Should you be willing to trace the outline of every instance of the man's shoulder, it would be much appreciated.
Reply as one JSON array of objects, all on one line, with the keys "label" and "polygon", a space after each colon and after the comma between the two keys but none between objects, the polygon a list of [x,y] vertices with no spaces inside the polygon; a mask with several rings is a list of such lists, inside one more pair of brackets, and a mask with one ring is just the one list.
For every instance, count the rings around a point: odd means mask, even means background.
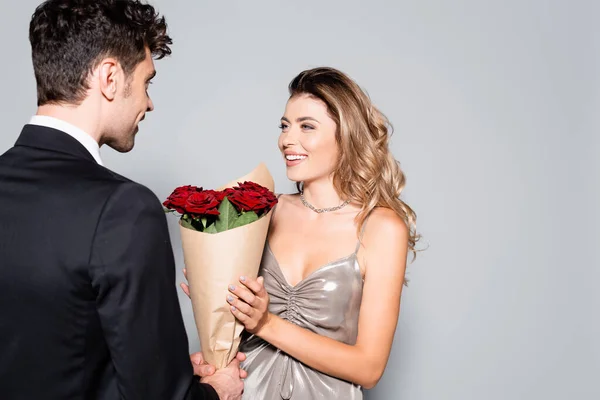
[{"label": "man's shoulder", "polygon": [[[42,181],[58,195],[64,198],[77,197],[80,204],[84,199],[92,206],[97,207],[115,200],[122,204],[127,203],[133,206],[141,206],[152,207],[162,212],[161,203],[156,195],[147,187],[96,162],[67,155],[53,153],[54,157],[45,159],[35,153],[34,159],[30,157],[31,151],[25,152],[17,147],[13,147],[0,156],[0,182],[3,176],[27,175],[33,176]],[[42,165],[47,162],[47,166]]]},{"label": "man's shoulder", "polygon": [[[131,183],[135,183],[130,179],[111,170],[106,167],[96,163],[92,162],[81,161],[82,168],[85,168],[89,174],[85,175],[98,177],[95,179],[104,180],[107,184],[118,185]],[[85,165],[85,167],[82,166]]]},{"label": "man's shoulder", "polygon": [[33,174],[60,177],[67,179],[86,180],[92,181],[96,183],[101,182],[109,184],[118,184],[132,181],[128,178],[115,172],[92,160],[67,153],[59,152],[52,152],[47,150],[20,146],[13,146],[0,155],[0,168],[6,171],[15,170],[27,171]]},{"label": "man's shoulder", "polygon": [[104,166],[95,163],[82,161],[77,169],[77,173],[85,180],[94,185],[108,186],[110,192],[124,191],[130,193],[136,193],[141,196],[146,198],[152,196],[156,197],[150,189],[139,183]]},{"label": "man's shoulder", "polygon": [[72,165],[68,167],[69,171],[55,172],[64,176],[73,174],[66,179],[80,183],[82,189],[98,201],[105,204],[116,201],[122,205],[127,204],[133,207],[152,207],[158,210],[162,211],[161,204],[154,192],[144,185],[135,181],[108,168],[97,163],[84,160],[79,160],[76,165]]},{"label": "man's shoulder", "polygon": [[155,193],[146,186],[123,176],[113,173],[114,175],[109,178],[111,188],[108,201],[114,204],[118,204],[123,207],[140,210],[145,209],[148,211],[158,212],[162,213],[163,209],[160,201]]},{"label": "man's shoulder", "polygon": [[153,205],[159,205],[160,201],[154,192],[146,186],[140,183],[125,178],[124,180],[115,181],[114,185],[115,189],[113,193],[116,195],[123,196],[130,199],[133,202],[135,202]]}]

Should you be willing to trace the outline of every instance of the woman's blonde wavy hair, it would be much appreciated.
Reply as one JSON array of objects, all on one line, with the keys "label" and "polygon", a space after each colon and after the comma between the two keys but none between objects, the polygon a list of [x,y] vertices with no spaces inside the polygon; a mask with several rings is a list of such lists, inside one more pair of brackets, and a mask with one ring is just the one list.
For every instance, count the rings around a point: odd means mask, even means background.
[{"label": "woman's blonde wavy hair", "polygon": [[[300,95],[307,95],[321,100],[327,105],[330,116],[337,124],[336,140],[340,149],[337,167],[333,173],[334,186],[339,195],[363,206],[357,217],[357,231],[361,231],[367,216],[377,206],[386,207],[393,210],[403,219],[409,230],[409,251],[413,253],[413,261],[416,256],[415,246],[420,237],[416,232],[416,213],[399,197],[405,185],[405,177],[398,162],[391,153],[389,147],[389,139],[393,131],[390,122],[372,103],[367,94],[350,78],[340,71],[326,66],[303,71],[290,82],[289,87],[290,99]],[[301,191],[301,182],[296,184]]]}]

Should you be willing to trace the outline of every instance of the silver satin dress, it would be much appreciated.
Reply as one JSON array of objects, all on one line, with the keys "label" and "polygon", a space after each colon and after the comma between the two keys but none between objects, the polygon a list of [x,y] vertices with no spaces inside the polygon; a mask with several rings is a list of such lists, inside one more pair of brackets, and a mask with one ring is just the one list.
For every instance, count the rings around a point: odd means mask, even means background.
[{"label": "silver satin dress", "polygon": [[[264,285],[270,296],[270,312],[286,320],[316,333],[350,345],[356,344],[359,312],[363,288],[363,283],[356,255],[358,246],[353,254],[322,266],[295,286],[291,286],[285,278],[267,242],[264,250],[259,274],[264,277]],[[248,372],[248,377],[245,381],[243,400],[306,400],[321,399],[326,400],[337,399],[350,400],[363,399],[362,389],[356,385],[319,372],[298,361],[256,336],[250,336],[242,341],[241,350],[248,356],[242,367]]]}]

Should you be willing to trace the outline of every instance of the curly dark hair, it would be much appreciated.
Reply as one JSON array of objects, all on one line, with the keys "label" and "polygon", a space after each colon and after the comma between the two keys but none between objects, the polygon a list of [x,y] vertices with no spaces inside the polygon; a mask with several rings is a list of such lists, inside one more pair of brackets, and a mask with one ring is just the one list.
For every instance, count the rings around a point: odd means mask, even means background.
[{"label": "curly dark hair", "polygon": [[89,87],[87,81],[90,73],[104,57],[114,57],[119,61],[127,75],[131,74],[137,65],[145,59],[147,46],[154,58],[159,59],[171,54],[172,39],[167,35],[167,25],[164,17],[159,16],[153,7],[138,0],[47,0],[36,8],[30,23],[29,38],[31,44],[33,65],[37,84],[38,106],[50,103],[60,103],[77,104],[83,100]]}]

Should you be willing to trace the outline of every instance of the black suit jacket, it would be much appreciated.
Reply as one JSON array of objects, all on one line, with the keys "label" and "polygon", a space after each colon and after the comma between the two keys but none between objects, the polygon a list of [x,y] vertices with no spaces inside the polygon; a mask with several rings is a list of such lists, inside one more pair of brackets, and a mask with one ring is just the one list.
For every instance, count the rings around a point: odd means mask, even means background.
[{"label": "black suit jacket", "polygon": [[0,398],[5,400],[60,399],[145,399],[218,399],[213,387],[199,383],[194,377],[188,351],[188,344],[177,296],[174,260],[164,212],[157,198],[150,190],[99,165],[82,145],[66,133],[45,127],[26,125],[14,147],[0,157]]}]

